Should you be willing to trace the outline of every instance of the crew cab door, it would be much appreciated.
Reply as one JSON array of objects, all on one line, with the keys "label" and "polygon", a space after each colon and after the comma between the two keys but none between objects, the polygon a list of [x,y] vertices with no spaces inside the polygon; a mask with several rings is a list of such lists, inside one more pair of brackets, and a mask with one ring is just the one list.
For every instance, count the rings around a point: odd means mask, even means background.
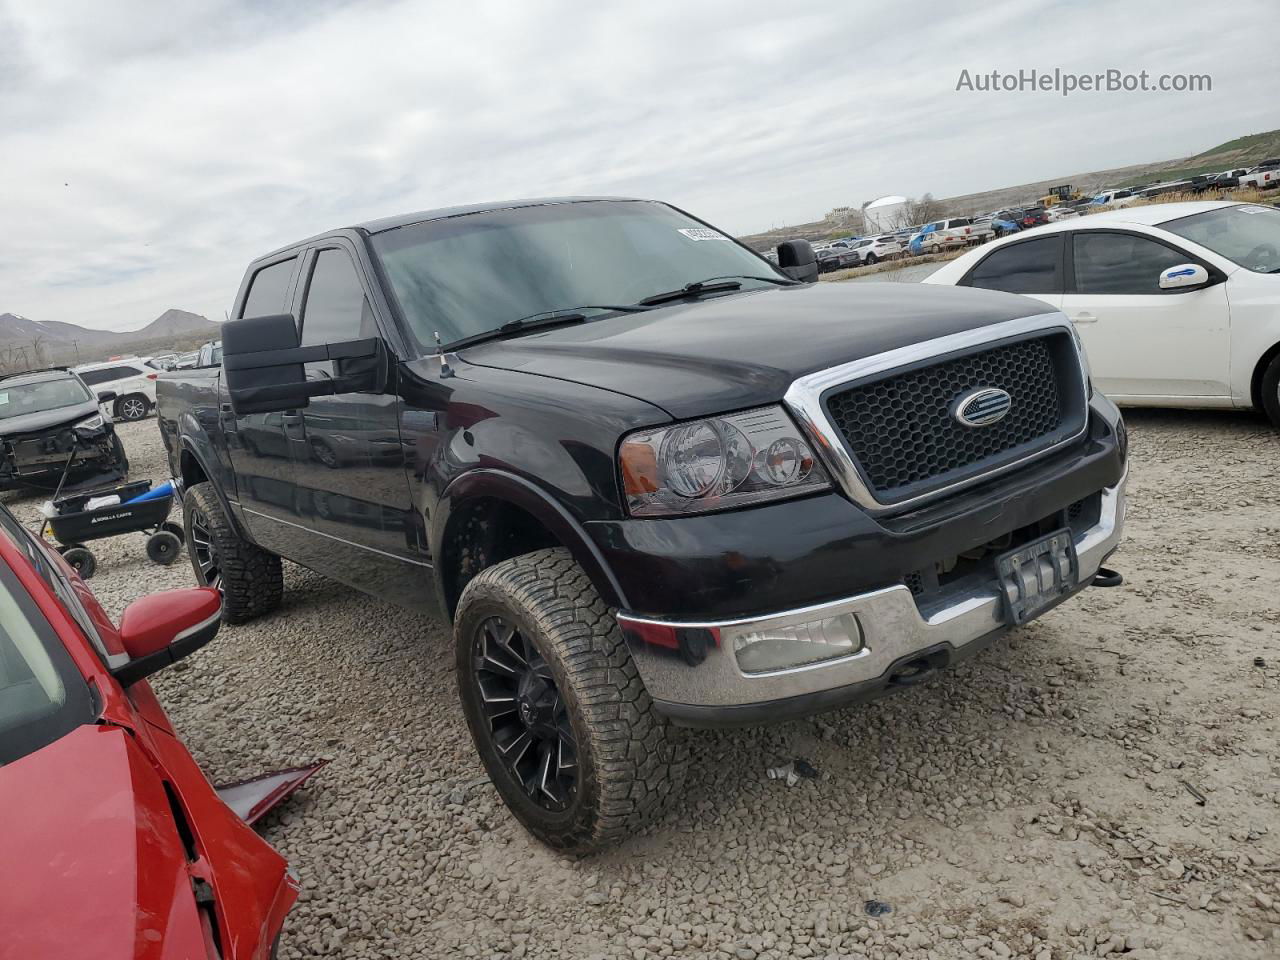
[{"label": "crew cab door", "polygon": [[1200,288],[1161,290],[1158,277],[1168,268],[1188,263],[1204,265],[1213,276],[1216,271],[1188,252],[1154,237],[1130,231],[1080,230],[1071,234],[1070,274],[1062,309],[1077,329],[1089,355],[1094,385],[1113,399],[1124,402],[1161,402],[1173,398],[1200,398],[1211,404],[1229,399],[1229,309],[1225,283],[1215,282]]},{"label": "crew cab door", "polygon": [[[291,557],[291,534],[298,519],[290,435],[286,429],[286,417],[279,412],[235,415],[225,394],[219,397],[219,416],[235,478],[236,496],[242,506],[244,520],[256,542],[268,550]],[[296,253],[259,267],[250,278],[237,317],[254,317],[282,313],[291,300],[300,264],[300,258]]]},{"label": "crew cab door", "polygon": [[[292,445],[294,478],[305,537],[295,548],[297,561],[360,589],[404,603],[406,593],[429,595],[429,567],[420,554],[420,535],[407,478],[399,425],[402,402],[396,391],[397,377],[392,369],[384,392],[344,392],[312,397],[307,406],[291,413],[298,436]],[[378,338],[387,324],[380,325],[371,291],[353,245],[342,237],[324,241],[307,253],[297,299],[302,347]],[[342,378],[334,360],[306,363],[307,380]]]}]

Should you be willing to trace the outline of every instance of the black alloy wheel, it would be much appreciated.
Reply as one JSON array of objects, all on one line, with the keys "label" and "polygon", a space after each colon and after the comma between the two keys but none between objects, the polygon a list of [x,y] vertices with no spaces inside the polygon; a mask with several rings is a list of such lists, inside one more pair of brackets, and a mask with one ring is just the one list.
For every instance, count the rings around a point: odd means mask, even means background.
[{"label": "black alloy wheel", "polygon": [[198,507],[193,507],[190,512],[190,537],[192,549],[198,570],[198,575],[202,586],[221,588],[222,573],[218,549],[212,532],[210,522],[203,510]]},{"label": "black alloy wheel", "polygon": [[503,616],[493,615],[481,622],[473,639],[473,682],[498,757],[536,805],[553,812],[566,811],[578,789],[577,748],[566,707],[548,664],[530,637]]}]

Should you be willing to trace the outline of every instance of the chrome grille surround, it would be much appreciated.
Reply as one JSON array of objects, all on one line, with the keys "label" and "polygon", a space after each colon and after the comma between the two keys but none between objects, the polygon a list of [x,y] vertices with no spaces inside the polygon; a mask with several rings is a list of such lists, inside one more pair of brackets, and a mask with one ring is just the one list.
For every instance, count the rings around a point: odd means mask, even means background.
[{"label": "chrome grille surround", "polygon": [[949,357],[989,349],[1012,339],[1060,333],[1070,338],[1078,372],[1080,397],[1087,398],[1086,364],[1078,351],[1078,341],[1068,319],[1060,312],[1051,312],[993,324],[902,347],[800,377],[791,384],[783,401],[814,443],[816,453],[849,498],[873,515],[895,513],[918,507],[1025,465],[1043,457],[1080,438],[1087,428],[1087,409],[1078,430],[1046,448],[972,476],[902,499],[891,501],[877,497],[828,413],[823,397],[833,388],[858,386],[860,382],[937,358],[941,364]]}]

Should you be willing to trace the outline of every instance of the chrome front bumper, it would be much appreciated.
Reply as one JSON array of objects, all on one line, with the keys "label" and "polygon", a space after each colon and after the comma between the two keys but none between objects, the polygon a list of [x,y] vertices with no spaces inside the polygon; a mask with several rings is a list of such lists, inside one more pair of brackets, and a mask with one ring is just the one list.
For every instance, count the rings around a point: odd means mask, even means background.
[{"label": "chrome front bumper", "polygon": [[[901,584],[823,604],[745,620],[700,623],[663,621],[618,614],[631,654],[649,693],[663,712],[695,724],[702,711],[736,713],[744,706],[792,702],[787,715],[815,712],[844,702],[831,694],[848,689],[848,700],[867,699],[858,695],[860,685],[874,696],[877,681],[887,684],[889,669],[916,654],[941,649],[958,658],[966,648],[1009,628],[1003,600],[993,585],[961,596],[949,596],[938,606],[920,608],[908,587]],[[754,626],[764,629],[843,614],[854,613],[862,630],[863,645],[855,654],[816,664],[760,674],[747,674],[741,669],[732,650],[721,644],[701,646],[692,655],[644,640],[644,625],[694,630]],[[1104,561],[1120,543],[1124,519],[1126,474],[1116,486],[1103,489],[1099,521],[1073,538],[1078,560],[1078,592],[1090,584]],[[799,699],[814,698],[815,704],[807,708]],[[771,718],[763,711],[758,719]]]}]

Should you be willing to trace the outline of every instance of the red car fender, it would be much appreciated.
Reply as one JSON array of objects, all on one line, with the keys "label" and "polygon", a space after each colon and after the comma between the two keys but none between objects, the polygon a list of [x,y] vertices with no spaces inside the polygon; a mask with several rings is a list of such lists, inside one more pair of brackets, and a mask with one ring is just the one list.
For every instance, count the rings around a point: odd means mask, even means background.
[{"label": "red car fender", "polygon": [[[0,796],[10,825],[0,866],[0,960],[27,960],[38,957],[94,956],[103,960],[170,960],[206,957],[185,851],[172,823],[169,800],[155,768],[128,730],[109,724],[83,725],[42,749],[0,769]],[[32,864],[42,867],[33,879]]]},{"label": "red car fender", "polygon": [[166,771],[194,836],[199,856],[192,871],[210,882],[217,893],[216,911],[223,954],[229,960],[265,960],[290,908],[296,902],[299,890],[283,857],[225,805],[181,741],[166,731],[152,728],[145,737],[158,765]]}]

